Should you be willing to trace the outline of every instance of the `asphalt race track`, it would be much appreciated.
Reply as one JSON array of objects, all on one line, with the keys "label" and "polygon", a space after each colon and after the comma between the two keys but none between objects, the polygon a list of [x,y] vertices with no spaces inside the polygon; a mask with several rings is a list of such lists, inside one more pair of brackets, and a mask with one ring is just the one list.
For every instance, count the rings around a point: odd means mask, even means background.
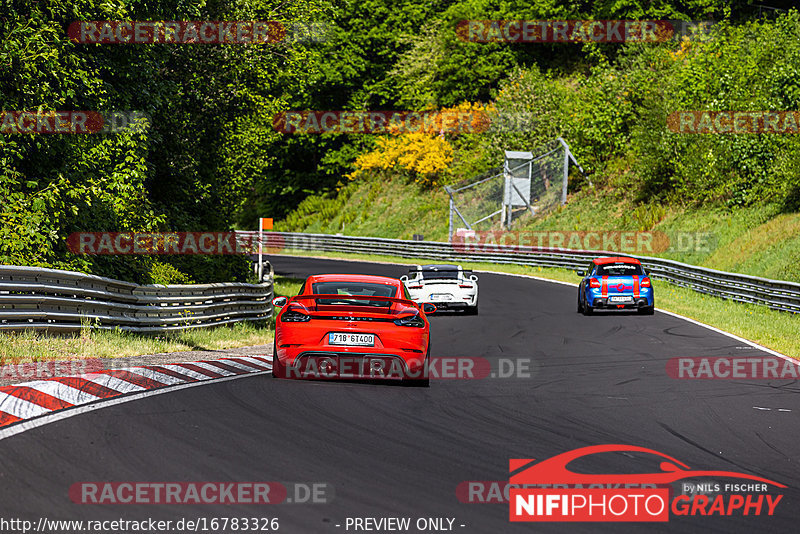
[{"label": "asphalt race track", "polygon": [[[432,317],[432,356],[530,360],[531,376],[474,380],[433,380],[429,389],[369,384],[282,381],[261,375],[187,389],[93,411],[0,440],[0,497],[3,518],[90,519],[212,517],[278,517],[281,532],[346,532],[346,518],[383,517],[438,518],[454,518],[453,531],[467,533],[526,532],[796,532],[800,519],[799,390],[795,380],[675,380],[665,373],[667,359],[679,356],[757,356],[761,352],[736,340],[657,311],[654,316],[611,314],[586,317],[576,313],[576,289],[563,285],[504,275],[480,274],[480,316],[448,314]],[[455,490],[462,481],[507,481],[509,458],[545,459],[579,447],[612,443],[639,445],[668,454],[696,469],[745,472],[787,484],[774,516],[672,516],[668,523],[510,523],[508,504],[460,503]],[[80,505],[69,501],[68,487],[81,481],[271,481],[327,483],[334,498],[327,504],[234,505]],[[278,257],[271,258],[277,274],[298,277],[327,271],[399,276],[407,271],[403,266]],[[598,456],[588,472],[650,472],[658,465],[638,455]]]}]

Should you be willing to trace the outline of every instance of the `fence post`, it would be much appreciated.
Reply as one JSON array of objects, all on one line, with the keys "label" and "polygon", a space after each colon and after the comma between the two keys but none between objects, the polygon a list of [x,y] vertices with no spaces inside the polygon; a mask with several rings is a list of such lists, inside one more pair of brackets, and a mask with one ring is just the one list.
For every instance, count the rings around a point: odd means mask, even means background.
[{"label": "fence post", "polygon": [[454,202],[452,194],[449,187],[446,186],[446,189],[449,195],[449,226],[448,241],[452,243],[453,233],[453,214]]},{"label": "fence post", "polygon": [[567,201],[568,183],[569,168],[570,156],[570,152],[568,148],[565,143],[564,150],[565,150],[564,161],[563,180],[562,189],[562,205],[565,205]]}]

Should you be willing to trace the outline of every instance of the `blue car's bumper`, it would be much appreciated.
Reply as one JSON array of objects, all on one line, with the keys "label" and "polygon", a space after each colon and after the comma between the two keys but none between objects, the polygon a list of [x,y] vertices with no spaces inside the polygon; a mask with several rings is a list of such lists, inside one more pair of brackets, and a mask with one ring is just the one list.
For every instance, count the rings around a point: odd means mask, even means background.
[{"label": "blue car's bumper", "polygon": [[[654,293],[652,288],[642,288],[638,296],[634,296],[632,292],[618,293],[610,293],[602,297],[602,291],[598,288],[587,288],[585,302],[594,309],[629,309],[652,308],[654,305]],[[626,301],[620,301],[610,297],[624,297]]]}]

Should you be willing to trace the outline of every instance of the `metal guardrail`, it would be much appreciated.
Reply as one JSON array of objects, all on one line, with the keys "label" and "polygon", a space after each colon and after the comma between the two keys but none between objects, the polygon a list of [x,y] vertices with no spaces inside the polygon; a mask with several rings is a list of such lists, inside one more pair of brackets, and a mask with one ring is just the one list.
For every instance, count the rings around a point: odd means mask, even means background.
[{"label": "metal guardrail", "polygon": [[[440,261],[467,261],[577,269],[586,268],[592,258],[601,255],[621,255],[613,252],[557,249],[540,249],[529,247],[493,246],[493,252],[471,252],[469,244],[376,238],[321,234],[287,233],[272,232],[270,237],[274,243],[281,242],[284,249],[387,255],[418,259],[428,259]],[[626,254],[625,256],[638,258],[653,277],[706,294],[734,301],[762,305],[777,310],[800,313],[800,284],[708,269],[667,259]]]},{"label": "metal guardrail", "polygon": [[73,331],[87,325],[98,328],[140,332],[157,332],[214,326],[241,321],[265,320],[272,316],[273,279],[260,284],[222,283],[199,285],[140,285],[77,272],[20,266],[0,266],[0,330],[42,329],[56,331]]}]

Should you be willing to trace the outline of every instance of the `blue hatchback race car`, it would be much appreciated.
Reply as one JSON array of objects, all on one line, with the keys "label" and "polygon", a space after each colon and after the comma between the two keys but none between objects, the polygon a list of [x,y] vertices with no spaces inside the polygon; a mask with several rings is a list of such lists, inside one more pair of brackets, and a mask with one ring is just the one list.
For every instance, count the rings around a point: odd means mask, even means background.
[{"label": "blue hatchback race car", "polygon": [[584,278],[579,285],[577,305],[578,312],[588,315],[599,309],[615,310],[620,309],[636,309],[641,314],[653,315],[654,311],[654,293],[650,278],[638,259],[623,257],[603,257],[594,259],[587,272],[581,271],[576,273]]}]

